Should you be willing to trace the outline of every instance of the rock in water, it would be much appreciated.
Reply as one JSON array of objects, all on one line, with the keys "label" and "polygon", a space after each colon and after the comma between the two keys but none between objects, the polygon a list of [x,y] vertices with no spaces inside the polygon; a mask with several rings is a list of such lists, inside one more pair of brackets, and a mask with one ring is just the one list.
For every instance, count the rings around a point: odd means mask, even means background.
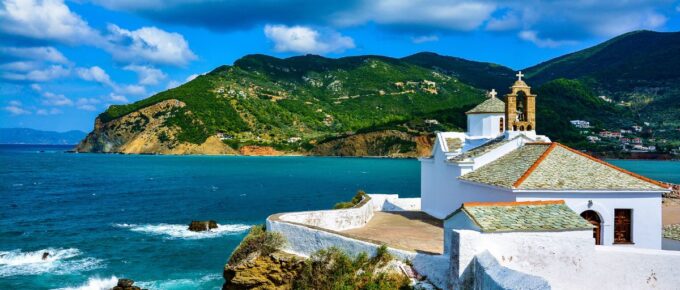
[{"label": "rock in water", "polygon": [[188,230],[193,231],[199,232],[202,231],[206,231],[212,229],[218,228],[216,221],[212,220],[208,220],[210,221],[192,221],[189,226]]},{"label": "rock in water", "polygon": [[117,286],[114,287],[110,290],[141,290],[141,288],[136,286],[133,286],[134,282],[133,280],[124,278],[118,280]]}]

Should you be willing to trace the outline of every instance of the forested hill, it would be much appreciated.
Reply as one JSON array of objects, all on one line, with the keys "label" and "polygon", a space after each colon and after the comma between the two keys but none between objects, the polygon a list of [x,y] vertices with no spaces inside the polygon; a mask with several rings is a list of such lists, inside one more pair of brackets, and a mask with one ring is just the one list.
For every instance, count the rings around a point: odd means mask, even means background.
[{"label": "forested hill", "polygon": [[[223,154],[283,154],[415,156],[428,154],[433,132],[444,130],[465,130],[465,111],[484,100],[484,91],[493,88],[503,95],[514,80],[514,71],[504,66],[427,53],[419,53],[402,58],[366,55],[334,59],[313,55],[298,56],[282,59],[264,55],[248,55],[238,60],[231,66],[222,66],[181,86],[128,105],[112,106],[97,118],[94,131],[79,145],[79,151],[98,152],[153,153],[180,154],[192,153]],[[613,129],[642,122],[639,108],[608,101],[600,96],[604,90],[611,90],[612,86],[600,86],[603,73],[592,73],[578,62],[587,62],[628,38],[650,33],[640,32],[621,36],[601,45],[538,65],[528,70],[529,82],[538,94],[538,131],[560,141],[577,146],[588,146],[583,135],[569,124],[570,119],[586,119],[599,128]],[[612,64],[631,56],[621,53],[612,53]],[[561,68],[567,63],[580,69]],[[641,50],[645,54],[655,54],[648,50]],[[650,70],[637,70],[645,75]],[[637,92],[640,85],[630,89]],[[644,76],[640,80],[655,79]],[[647,96],[649,91],[638,93]]]}]

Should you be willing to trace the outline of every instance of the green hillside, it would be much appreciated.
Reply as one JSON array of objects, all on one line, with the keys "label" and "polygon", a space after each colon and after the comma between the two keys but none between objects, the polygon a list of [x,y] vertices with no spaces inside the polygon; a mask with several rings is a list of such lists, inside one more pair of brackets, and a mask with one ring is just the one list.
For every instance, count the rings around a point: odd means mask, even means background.
[{"label": "green hillside", "polygon": [[[313,55],[298,56],[283,59],[264,55],[248,55],[238,60],[231,66],[222,66],[181,86],[128,105],[112,106],[98,117],[102,124],[111,124],[104,131],[118,128],[114,120],[166,100],[176,99],[186,106],[174,106],[167,112],[157,112],[165,127],[174,129],[156,138],[172,149],[178,144],[202,144],[211,136],[221,136],[224,143],[235,149],[248,145],[270,146],[286,152],[307,152],[326,142],[325,148],[345,147],[345,153],[368,148],[379,154],[381,144],[388,144],[397,151],[415,148],[416,139],[443,130],[463,130],[466,124],[464,112],[483,100],[485,90],[495,88],[502,97],[514,80],[514,71],[504,66],[423,52],[402,58],[366,55],[334,59]],[[677,128],[680,124],[680,69],[680,33],[663,33],[640,31],[622,35],[594,47],[553,59],[525,70],[529,83],[537,94],[537,131],[555,140],[583,149],[596,150],[618,150],[619,144],[612,141],[596,145],[586,142],[586,136],[596,134],[601,130],[619,130],[648,122],[647,129],[639,135],[653,143],[656,138],[668,138],[667,147],[675,146],[680,138]],[[115,146],[125,141],[122,132],[111,134],[95,134],[88,138],[95,145],[103,139]],[[588,132],[571,127],[569,120],[586,119],[595,127]],[[138,121],[124,121],[133,133],[154,116],[149,115]],[[346,143],[348,136],[372,133],[351,141],[370,143]],[[419,145],[428,145],[421,138]]]},{"label": "green hillside", "polygon": [[[170,126],[176,125],[182,129],[177,140],[199,144],[218,132],[233,136],[233,143],[249,144],[254,143],[284,146],[289,138],[302,138],[301,146],[310,141],[315,142],[360,131],[365,132],[389,128],[411,130],[422,125],[422,119],[438,116],[441,111],[461,116],[463,112],[482,100],[484,95],[483,91],[460,81],[456,78],[446,74],[416,65],[404,60],[377,56],[362,56],[333,59],[312,55],[281,59],[263,55],[250,55],[240,59],[232,66],[222,66],[181,86],[129,105],[113,106],[100,115],[100,121],[107,122],[164,100],[176,99],[186,103],[186,107],[174,111],[166,124]],[[459,129],[464,126],[464,119],[444,117],[440,129]],[[409,122],[414,128],[408,127]]]},{"label": "green hillside", "polygon": [[621,106],[628,107],[630,111],[639,116],[638,122],[652,122],[658,127],[674,128],[680,126],[680,55],[680,32],[667,32],[635,31],[617,37],[596,46],[550,60],[526,69],[526,75],[531,83],[540,84],[559,78],[576,79],[584,83],[598,95],[605,95]]}]

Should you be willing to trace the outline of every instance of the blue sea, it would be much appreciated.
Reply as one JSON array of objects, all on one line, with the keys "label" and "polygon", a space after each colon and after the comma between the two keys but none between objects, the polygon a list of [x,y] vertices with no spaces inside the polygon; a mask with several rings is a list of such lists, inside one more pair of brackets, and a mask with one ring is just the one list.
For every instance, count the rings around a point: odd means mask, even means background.
[{"label": "blue sea", "polygon": [[[261,224],[268,215],[280,212],[331,208],[338,201],[349,200],[360,189],[374,193],[395,193],[407,197],[419,197],[420,170],[417,160],[354,158],[188,156],[116,155],[64,153],[70,147],[52,146],[0,145],[0,289],[110,289],[120,277],[130,278],[137,281],[135,285],[151,289],[220,289],[222,282],[222,269],[231,252],[252,225]],[[614,164],[659,180],[680,183],[680,162],[611,160]],[[209,233],[195,233],[185,230],[190,220],[217,220],[220,226],[217,231]],[[50,252],[48,260],[41,260],[44,252]]]}]

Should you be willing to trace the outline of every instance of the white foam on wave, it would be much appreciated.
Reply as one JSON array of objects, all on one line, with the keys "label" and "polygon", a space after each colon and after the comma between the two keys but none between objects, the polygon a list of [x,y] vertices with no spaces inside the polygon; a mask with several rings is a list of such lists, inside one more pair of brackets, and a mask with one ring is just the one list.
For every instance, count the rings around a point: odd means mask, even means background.
[{"label": "white foam on wave", "polygon": [[87,279],[89,280],[82,285],[74,287],[69,287],[54,289],[57,290],[109,290],[117,285],[118,279],[116,276],[112,276],[108,278],[91,277]]},{"label": "white foam on wave", "polygon": [[226,225],[218,224],[218,228],[207,231],[199,232],[189,231],[187,225],[169,224],[160,223],[162,224],[113,224],[117,227],[130,229],[131,231],[163,236],[176,239],[196,239],[213,238],[228,235],[240,233],[248,230],[251,226],[243,224],[228,224]]},{"label": "white foam on wave", "polygon": [[198,279],[173,279],[156,281],[146,282],[136,282],[134,285],[144,289],[155,290],[174,290],[197,289],[205,289],[207,285],[204,284],[214,280],[221,280],[223,276],[215,274],[210,274],[202,277]]},{"label": "white foam on wave", "polygon": [[[65,249],[48,248],[30,252],[23,252],[19,249],[10,251],[0,251],[0,277],[5,277],[19,275],[35,275],[44,273],[48,273],[56,275],[70,274],[71,273],[90,270],[99,268],[103,266],[103,261],[98,259],[88,257],[77,259],[72,259],[82,255],[78,249],[71,248]],[[42,257],[46,251],[50,255],[43,261]]]}]

